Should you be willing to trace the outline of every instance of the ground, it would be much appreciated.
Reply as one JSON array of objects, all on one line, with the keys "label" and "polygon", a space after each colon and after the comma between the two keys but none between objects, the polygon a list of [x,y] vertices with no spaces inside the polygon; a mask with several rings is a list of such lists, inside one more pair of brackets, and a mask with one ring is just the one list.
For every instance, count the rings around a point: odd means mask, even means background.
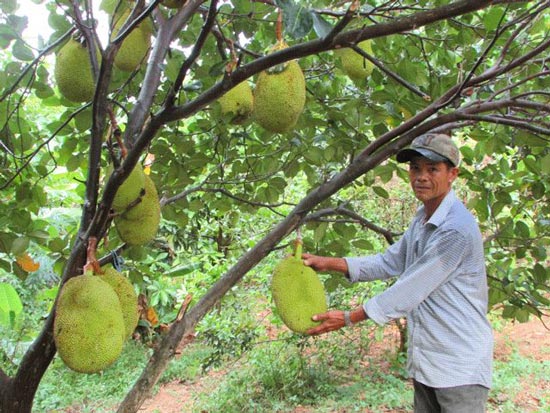
[{"label": "ground", "polygon": [[[506,323],[505,327],[495,332],[495,359],[505,361],[516,348],[521,355],[542,361],[550,359],[550,317],[545,317],[542,322],[538,319],[532,319],[526,323]],[[184,406],[191,406],[194,394],[208,391],[205,378],[192,383],[185,383],[173,382],[163,385],[156,394],[146,401],[140,409],[140,413],[180,413],[188,411]],[[541,382],[522,383],[522,389],[514,400],[517,406],[521,406],[521,413],[527,413],[540,412],[540,400],[534,395],[543,393],[550,394],[550,380]],[[388,347],[396,347],[396,337],[389,333],[384,340],[377,342],[375,347],[370,352],[378,352],[382,358]],[[310,409],[298,408],[293,413],[313,413]],[[384,413],[406,413],[402,410],[396,411],[385,410]],[[220,376],[224,373],[214,372],[209,378]],[[508,395],[498,395],[502,399],[495,402],[504,401]],[[532,390],[534,386],[539,387],[536,392]],[[543,385],[545,389],[539,389]]]}]

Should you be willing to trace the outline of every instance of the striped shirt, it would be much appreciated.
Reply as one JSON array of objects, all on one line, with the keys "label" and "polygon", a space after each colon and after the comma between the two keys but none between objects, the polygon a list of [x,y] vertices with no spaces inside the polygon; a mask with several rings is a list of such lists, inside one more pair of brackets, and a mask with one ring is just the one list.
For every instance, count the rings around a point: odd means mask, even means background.
[{"label": "striped shirt", "polygon": [[363,306],[367,315],[379,325],[394,319],[407,316],[408,342],[408,358],[407,367],[411,377],[426,385],[438,388],[477,384],[490,388],[492,375],[492,361],[493,341],[492,328],[487,318],[488,294],[482,237],[474,217],[451,190],[428,221],[424,223],[424,206],[420,207],[410,226],[399,241],[389,247],[384,253],[363,257],[346,258],[350,281],[355,282],[398,277],[395,283],[382,293],[367,301]]}]

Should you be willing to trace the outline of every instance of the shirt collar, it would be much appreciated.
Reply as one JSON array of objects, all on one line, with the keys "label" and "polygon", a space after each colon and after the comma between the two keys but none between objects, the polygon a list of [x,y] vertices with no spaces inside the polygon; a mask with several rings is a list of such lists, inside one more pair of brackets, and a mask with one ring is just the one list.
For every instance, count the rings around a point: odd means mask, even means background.
[{"label": "shirt collar", "polygon": [[[427,222],[437,227],[443,223],[451,208],[451,207],[457,198],[456,197],[454,190],[451,189],[445,197]],[[419,207],[418,216],[420,217],[424,217],[424,206]]]}]

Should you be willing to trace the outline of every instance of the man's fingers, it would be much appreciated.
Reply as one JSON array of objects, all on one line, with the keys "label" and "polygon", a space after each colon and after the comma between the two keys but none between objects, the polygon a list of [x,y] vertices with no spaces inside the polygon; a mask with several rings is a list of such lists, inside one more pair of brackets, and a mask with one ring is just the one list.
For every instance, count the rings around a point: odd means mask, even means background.
[{"label": "man's fingers", "polygon": [[320,314],[316,314],[312,316],[312,320],[315,321],[323,321],[328,319],[329,318],[328,313],[322,313]]}]

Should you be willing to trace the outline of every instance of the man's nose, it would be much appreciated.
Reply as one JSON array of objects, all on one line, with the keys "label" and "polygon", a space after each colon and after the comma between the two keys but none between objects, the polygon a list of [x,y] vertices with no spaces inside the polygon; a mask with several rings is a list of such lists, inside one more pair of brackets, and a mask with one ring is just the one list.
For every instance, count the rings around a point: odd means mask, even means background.
[{"label": "man's nose", "polygon": [[417,170],[415,176],[415,180],[420,181],[422,181],[426,179],[427,175],[427,171],[423,170]]}]

